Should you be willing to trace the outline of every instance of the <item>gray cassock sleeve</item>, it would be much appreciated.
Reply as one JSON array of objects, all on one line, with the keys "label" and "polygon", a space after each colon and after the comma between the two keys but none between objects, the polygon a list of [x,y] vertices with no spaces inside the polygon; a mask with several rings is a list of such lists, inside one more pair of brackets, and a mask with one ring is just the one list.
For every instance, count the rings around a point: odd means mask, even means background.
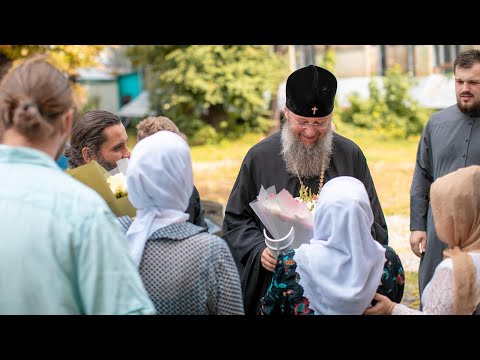
[{"label": "gray cassock sleeve", "polygon": [[430,187],[433,181],[432,157],[430,135],[430,121],[429,121],[423,131],[419,143],[417,152],[416,163],[412,182],[410,190],[410,231],[419,230],[426,231],[427,223],[427,213],[429,205],[429,195]]}]

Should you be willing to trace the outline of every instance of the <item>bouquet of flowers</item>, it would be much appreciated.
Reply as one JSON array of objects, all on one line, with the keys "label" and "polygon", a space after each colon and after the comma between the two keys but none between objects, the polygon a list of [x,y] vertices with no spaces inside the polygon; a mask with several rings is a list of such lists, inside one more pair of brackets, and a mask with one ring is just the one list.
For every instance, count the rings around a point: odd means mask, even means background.
[{"label": "bouquet of flowers", "polygon": [[106,180],[116,198],[120,198],[128,195],[128,189],[126,183],[126,178],[124,174],[122,173],[117,173],[117,174],[109,176],[108,176]]},{"label": "bouquet of flowers", "polygon": [[128,159],[123,159],[117,162],[118,167],[109,172],[95,161],[92,161],[88,164],[83,165],[73,169],[68,169],[65,171],[75,178],[96,191],[102,197],[113,212],[118,216],[128,215],[132,218],[136,216],[136,210],[130,202],[128,198],[128,192],[125,179],[126,168],[128,167]]},{"label": "bouquet of flowers", "polygon": [[117,199],[128,195],[128,190],[126,180],[126,173],[128,168],[129,160],[128,158],[124,158],[116,161],[118,167],[105,174],[106,180],[111,190],[114,194]]},{"label": "bouquet of flowers", "polygon": [[[313,236],[313,216],[305,202],[295,199],[288,191],[284,189],[277,195],[275,186],[266,189],[262,186],[256,200],[253,201],[249,204],[274,239],[269,238],[265,232],[266,244],[273,250],[280,250],[285,251],[291,248],[295,249],[304,243],[308,243]],[[275,243],[276,239],[279,242]],[[276,246],[273,246],[274,242]]]}]

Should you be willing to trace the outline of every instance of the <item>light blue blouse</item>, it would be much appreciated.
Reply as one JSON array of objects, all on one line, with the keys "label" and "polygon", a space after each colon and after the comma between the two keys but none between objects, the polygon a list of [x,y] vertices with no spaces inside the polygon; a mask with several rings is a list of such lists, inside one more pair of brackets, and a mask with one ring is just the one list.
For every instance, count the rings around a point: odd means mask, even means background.
[{"label": "light blue blouse", "polygon": [[0,145],[0,314],[155,314],[155,309],[143,285],[137,269],[129,256],[126,239],[118,223],[103,199],[94,191],[63,172],[51,157],[41,151],[30,148]]}]

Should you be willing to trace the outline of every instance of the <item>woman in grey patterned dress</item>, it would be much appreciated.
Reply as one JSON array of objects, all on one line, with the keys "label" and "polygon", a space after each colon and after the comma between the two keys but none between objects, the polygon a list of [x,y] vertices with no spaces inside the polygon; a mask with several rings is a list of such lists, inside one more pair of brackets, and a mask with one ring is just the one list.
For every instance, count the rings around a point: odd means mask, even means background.
[{"label": "woman in grey patterned dress", "polygon": [[187,222],[189,216],[185,213],[193,188],[193,176],[189,146],[179,135],[170,132],[162,131],[141,140],[132,151],[127,176],[129,199],[137,210],[137,216],[134,221],[127,217],[119,218],[126,232],[132,257],[138,266],[142,279],[151,299],[154,303],[158,314],[171,315],[244,314],[239,274],[228,246],[224,240],[208,233],[205,229]]}]

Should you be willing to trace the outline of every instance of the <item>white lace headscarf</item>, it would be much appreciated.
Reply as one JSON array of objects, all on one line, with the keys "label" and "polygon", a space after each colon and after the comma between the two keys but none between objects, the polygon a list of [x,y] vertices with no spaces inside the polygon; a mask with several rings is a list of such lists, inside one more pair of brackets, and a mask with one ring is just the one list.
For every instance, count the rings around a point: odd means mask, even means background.
[{"label": "white lace headscarf", "polygon": [[371,231],[373,216],[368,196],[363,183],[352,177],[342,176],[328,181],[322,189],[314,211],[314,234],[310,244],[303,244],[295,252],[294,259],[297,263],[297,271],[300,276],[300,284],[304,289],[304,296],[309,299],[311,308],[317,313],[336,315],[353,315],[362,314],[371,302],[380,283],[385,261],[385,248],[372,238]]},{"label": "white lace headscarf", "polygon": [[145,245],[149,237],[160,228],[165,227],[174,223],[184,222],[190,217],[186,212],[193,189],[193,177],[190,151],[187,143],[177,134],[167,131],[160,131],[140,141],[135,147],[132,152],[127,172],[128,195],[132,204],[137,210],[137,216],[127,232],[127,237],[131,254],[136,264],[140,265]]}]

